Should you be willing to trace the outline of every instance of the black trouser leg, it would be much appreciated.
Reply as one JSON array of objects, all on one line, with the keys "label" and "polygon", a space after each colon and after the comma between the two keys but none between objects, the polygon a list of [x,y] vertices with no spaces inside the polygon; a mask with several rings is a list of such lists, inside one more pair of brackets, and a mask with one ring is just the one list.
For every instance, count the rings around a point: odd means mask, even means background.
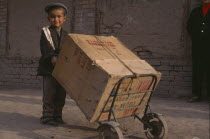
[{"label": "black trouser leg", "polygon": [[43,117],[53,117],[54,115],[54,102],[56,94],[56,84],[57,84],[55,79],[51,76],[44,76],[43,79]]},{"label": "black trouser leg", "polygon": [[66,93],[63,87],[58,83],[57,82],[56,91],[55,99],[54,103],[55,101],[54,105],[55,103],[54,116],[58,117],[62,117],[62,110],[65,104]]},{"label": "black trouser leg", "polygon": [[194,60],[193,61],[193,66],[192,75],[193,73],[192,82],[192,93],[195,97],[196,96],[200,98],[201,97],[202,81],[203,76],[202,73],[202,68],[199,61],[196,59]]},{"label": "black trouser leg", "polygon": [[206,76],[207,79],[206,79],[207,93],[207,97],[210,98],[210,64],[208,64],[206,74],[207,78]]}]

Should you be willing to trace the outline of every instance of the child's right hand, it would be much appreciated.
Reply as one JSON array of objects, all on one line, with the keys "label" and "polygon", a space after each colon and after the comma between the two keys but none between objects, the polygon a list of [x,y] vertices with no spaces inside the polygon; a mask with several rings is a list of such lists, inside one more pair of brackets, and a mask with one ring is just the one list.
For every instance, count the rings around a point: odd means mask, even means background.
[{"label": "child's right hand", "polygon": [[51,63],[54,67],[55,66],[57,61],[57,57],[55,56],[54,55],[51,59]]}]

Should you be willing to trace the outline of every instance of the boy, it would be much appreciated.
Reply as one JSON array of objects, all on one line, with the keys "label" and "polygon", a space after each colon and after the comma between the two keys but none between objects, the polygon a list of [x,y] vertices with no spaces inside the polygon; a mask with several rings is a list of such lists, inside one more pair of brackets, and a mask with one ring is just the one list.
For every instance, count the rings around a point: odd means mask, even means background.
[{"label": "boy", "polygon": [[66,6],[60,3],[52,3],[45,7],[45,11],[48,15],[48,19],[50,23],[50,27],[44,27],[41,34],[40,44],[41,54],[42,55],[39,62],[38,73],[38,75],[43,76],[43,112],[40,121],[43,124],[53,125],[55,126],[59,124],[63,124],[64,123],[62,117],[62,110],[65,103],[66,92],[56,80],[57,79],[53,78],[51,74],[56,64],[57,58],[65,37],[66,37],[68,33],[64,30],[63,31],[62,26],[66,19],[67,10]]}]

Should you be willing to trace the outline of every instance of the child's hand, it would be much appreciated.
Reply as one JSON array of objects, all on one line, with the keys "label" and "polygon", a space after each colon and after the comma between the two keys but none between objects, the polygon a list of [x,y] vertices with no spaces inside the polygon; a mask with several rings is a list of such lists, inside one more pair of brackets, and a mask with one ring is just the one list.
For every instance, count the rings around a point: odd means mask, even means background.
[{"label": "child's hand", "polygon": [[57,61],[57,57],[55,56],[54,55],[51,59],[51,63],[54,67],[55,66]]}]

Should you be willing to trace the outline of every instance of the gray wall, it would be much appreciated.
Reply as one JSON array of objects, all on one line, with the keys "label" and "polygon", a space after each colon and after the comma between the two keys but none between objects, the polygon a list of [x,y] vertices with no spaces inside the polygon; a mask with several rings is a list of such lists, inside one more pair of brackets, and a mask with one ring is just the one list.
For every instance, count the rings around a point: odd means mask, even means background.
[{"label": "gray wall", "polygon": [[[37,76],[37,70],[40,53],[39,46],[39,39],[40,35],[41,27],[48,25],[47,16],[44,12],[44,6],[49,2],[53,2],[54,0],[4,0],[0,0],[0,62],[1,60],[0,69],[0,89],[5,88],[42,88],[42,78]],[[60,0],[55,2],[61,2],[67,5],[69,9],[68,19],[65,24],[64,28],[71,32],[89,34],[95,34],[95,0]],[[7,35],[10,39],[5,39]]]},{"label": "gray wall", "polygon": [[191,4],[195,5],[196,3],[191,3],[191,0],[105,0],[98,0],[97,3],[97,24],[99,24],[97,27],[97,33],[101,35],[113,35],[118,37],[122,41],[133,51],[141,58],[146,60],[149,63],[157,70],[161,72],[163,76],[159,85],[157,89],[157,94],[169,96],[173,96],[178,97],[183,96],[187,96],[191,94],[192,82],[191,49],[190,41],[188,35],[186,31],[186,22],[190,12],[191,8]]},{"label": "gray wall", "polygon": [[[44,12],[44,8],[48,2],[58,2],[54,0],[10,0],[8,9],[9,11],[8,41],[9,55],[12,56],[33,57],[40,57],[39,41],[41,30],[43,26],[45,26],[49,25],[47,18],[47,14]],[[70,21],[71,11],[69,15],[68,13],[68,17],[64,27],[66,30],[70,32],[71,23]],[[71,0],[62,0],[58,1],[61,2],[68,6],[69,9],[71,9]]]},{"label": "gray wall", "polygon": [[201,5],[202,1],[203,0],[190,0],[192,1],[191,4],[192,9]]},{"label": "gray wall", "polygon": [[6,51],[6,40],[7,42],[6,38],[7,34],[6,35],[7,29],[7,0],[0,0],[0,56],[4,55]]},{"label": "gray wall", "polygon": [[[190,10],[198,5],[199,1],[195,0],[73,0],[71,4],[69,0],[59,0],[59,2],[70,3],[69,7],[73,6],[72,10],[74,14],[72,22],[72,25],[67,21],[65,25],[67,29],[71,27],[74,33],[108,35],[113,35],[118,37],[132,50],[143,59],[144,59],[156,69],[162,73],[162,79],[157,89],[156,94],[174,97],[187,96],[191,94],[192,84],[191,46],[189,37],[186,31],[186,22],[190,12]],[[0,54],[2,63],[0,66],[0,88],[41,87],[41,78],[36,77],[36,71],[40,54],[39,49],[39,39],[41,27],[47,25],[46,15],[43,11],[44,5],[48,2],[45,0],[37,0],[36,2],[31,0],[18,0],[18,2],[14,0],[10,0],[8,10],[10,15],[6,17],[7,11],[0,9],[4,16],[0,16],[0,27],[4,32],[0,32]],[[5,45],[6,27],[9,27],[8,34],[9,38],[8,40],[10,45]],[[0,0],[0,2],[4,3],[4,9],[7,9],[7,0]],[[2,53],[5,49],[10,54],[5,56],[6,53]],[[25,6],[20,4],[24,1]],[[7,17],[9,18],[9,22],[7,24]],[[29,8],[25,5],[29,5]],[[24,36],[20,34],[26,34]],[[26,9],[31,9],[27,11]],[[25,21],[24,19],[29,19]]]},{"label": "gray wall", "polygon": [[107,32],[103,30],[116,24],[120,24],[123,26],[117,30],[113,33],[107,33],[112,34],[118,37],[126,43],[128,47],[132,50],[140,46],[148,50],[160,55],[174,56],[183,57],[185,54],[186,48],[183,47],[181,43],[183,20],[184,11],[183,6],[183,0],[144,0],[146,1],[140,0],[111,0],[108,2],[103,0],[99,0],[98,3],[99,10],[103,13],[103,18],[101,22],[101,33],[106,34]]}]

